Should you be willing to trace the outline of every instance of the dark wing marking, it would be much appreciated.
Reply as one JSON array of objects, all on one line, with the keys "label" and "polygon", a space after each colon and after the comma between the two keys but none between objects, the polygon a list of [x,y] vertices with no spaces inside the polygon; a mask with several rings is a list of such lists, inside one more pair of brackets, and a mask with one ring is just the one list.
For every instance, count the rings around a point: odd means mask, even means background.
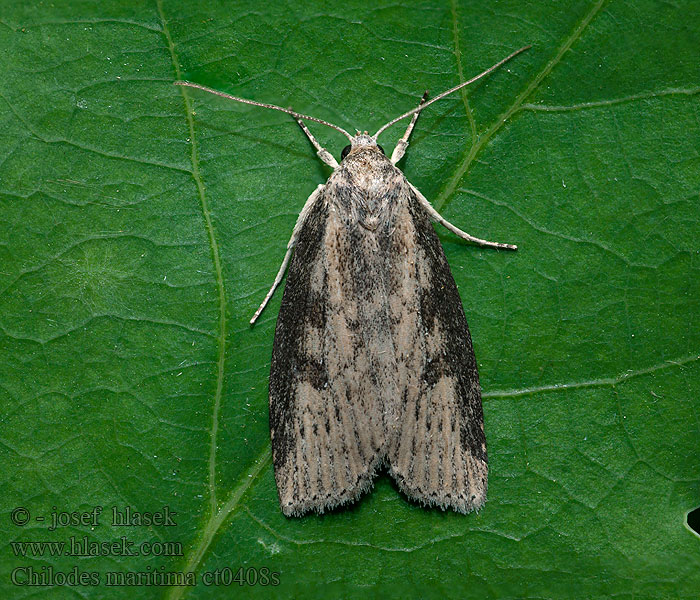
[{"label": "dark wing marking", "polygon": [[[398,420],[388,448],[390,472],[406,495],[424,503],[465,512],[479,508],[485,500],[487,485],[487,458],[478,372],[470,335],[458,291],[435,230],[407,182],[403,194],[405,211],[397,215],[396,243],[407,247],[394,249],[399,264],[389,268],[398,278],[393,284],[403,300],[393,312],[397,353],[407,372],[399,375],[402,386],[397,410]],[[400,340],[410,340],[415,335],[409,345]]]}]

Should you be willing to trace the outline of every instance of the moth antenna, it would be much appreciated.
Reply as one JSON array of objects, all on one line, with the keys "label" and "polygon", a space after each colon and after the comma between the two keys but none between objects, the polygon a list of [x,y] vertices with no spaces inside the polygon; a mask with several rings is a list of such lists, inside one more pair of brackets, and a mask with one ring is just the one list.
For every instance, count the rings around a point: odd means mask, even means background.
[{"label": "moth antenna", "polygon": [[379,135],[390,126],[407,117],[420,112],[431,104],[460,89],[480,79],[498,68],[519,54],[531,48],[530,44],[519,49],[484,71],[471,79],[456,86],[440,94],[428,101],[390,121],[379,129],[373,138],[376,141]]},{"label": "moth antenna", "polygon": [[346,131],[340,127],[321,119],[295,112],[293,110],[274,105],[255,101],[234,96],[205,86],[187,81],[175,81],[174,84],[176,85],[198,89],[226,98],[242,103],[261,107],[280,111],[291,115],[297,119],[301,119],[313,121],[330,127],[344,134],[348,139],[352,141],[353,137]]}]

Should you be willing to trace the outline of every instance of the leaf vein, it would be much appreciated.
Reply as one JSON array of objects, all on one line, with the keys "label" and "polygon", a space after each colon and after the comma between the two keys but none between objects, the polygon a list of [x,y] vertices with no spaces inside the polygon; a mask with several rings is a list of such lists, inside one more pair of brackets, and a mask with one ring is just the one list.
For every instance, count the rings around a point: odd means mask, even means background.
[{"label": "leaf vein", "polygon": [[[219,315],[218,350],[216,385],[212,411],[212,419],[208,465],[208,483],[210,502],[210,509],[213,516],[216,512],[217,505],[216,488],[216,468],[218,425],[223,386],[225,366],[226,334],[226,296],[219,250],[213,223],[203,181],[199,169],[198,148],[194,124],[192,102],[185,87],[180,86],[180,90],[184,103],[191,147],[192,176],[196,185],[204,221],[206,231],[210,244],[218,295]],[[181,81],[182,75],[174,44],[169,31],[162,4],[162,0],[156,0],[159,15],[162,22],[162,26],[177,79]]]},{"label": "leaf vein", "polygon": [[[232,491],[230,496],[218,512],[213,513],[203,529],[199,542],[192,552],[183,569],[185,573],[195,571],[201,562],[206,551],[220,528],[228,517],[237,507],[241,499],[270,461],[271,457],[270,448],[266,447],[258,456],[246,473],[244,473],[238,484]],[[182,597],[187,588],[183,587],[171,587],[168,596],[169,600],[176,600]]]},{"label": "leaf vein", "polygon": [[519,108],[530,95],[549,74],[575,42],[580,38],[583,32],[603,6],[607,0],[597,0],[575,29],[566,39],[556,54],[534,78],[516,98],[509,108],[497,118],[489,128],[471,147],[465,157],[434,202],[435,209],[439,211],[453,194],[465,174],[479,153]]},{"label": "leaf vein", "polygon": [[700,360],[700,355],[692,354],[673,360],[669,360],[662,363],[634,371],[630,370],[615,376],[580,382],[560,383],[535,387],[509,390],[497,390],[482,393],[482,398],[504,398],[526,396],[542,393],[572,389],[609,386],[613,387],[626,381],[635,378],[675,367],[681,367]]},{"label": "leaf vein", "polygon": [[625,97],[594,101],[570,105],[551,105],[525,104],[521,106],[520,110],[526,111],[543,112],[569,112],[592,109],[623,104],[649,99],[655,99],[670,96],[693,96],[700,93],[700,88],[681,89],[679,88],[670,88],[670,89],[653,92],[648,92],[630,95]]},{"label": "leaf vein", "polygon": [[590,245],[610,254],[623,262],[628,266],[639,267],[653,268],[654,265],[631,260],[619,251],[596,240],[576,237],[548,229],[538,224],[507,203],[501,202],[486,196],[476,191],[465,188],[458,188],[458,191],[487,201],[496,206],[500,206],[505,208],[520,219],[534,230],[543,234],[562,239],[571,242]]},{"label": "leaf vein", "polygon": [[[451,10],[452,28],[454,51],[457,67],[459,81],[462,83],[465,81],[462,62],[462,58],[459,37],[458,24],[457,5],[456,0],[451,0]],[[466,88],[462,88],[460,92],[466,115],[468,119],[471,131],[471,141],[472,145],[476,142],[477,136],[476,123],[471,109],[468,100],[467,92]]]}]

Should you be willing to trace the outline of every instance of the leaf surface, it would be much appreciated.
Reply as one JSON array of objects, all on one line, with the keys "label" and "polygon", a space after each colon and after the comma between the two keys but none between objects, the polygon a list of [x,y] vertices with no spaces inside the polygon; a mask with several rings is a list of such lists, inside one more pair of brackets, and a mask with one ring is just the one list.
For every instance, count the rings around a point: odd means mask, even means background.
[{"label": "leaf surface", "polygon": [[[226,592],[246,597],[657,598],[696,598],[700,585],[700,539],[685,526],[685,514],[699,504],[700,376],[700,201],[700,115],[697,49],[700,45],[700,8],[696,2],[468,2],[216,3],[207,6],[173,0],[127,3],[109,0],[98,3],[5,3],[0,23],[0,210],[0,460],[3,483],[1,583],[4,597],[25,598],[48,589],[10,583],[35,572],[96,572],[104,583],[108,572],[196,572],[197,586],[110,587],[86,585],[49,587],[47,598],[121,598],[137,590],[140,598],[217,598]],[[344,127],[372,130],[415,105],[426,88],[436,94],[470,77],[527,43],[533,48],[478,84],[432,106],[420,119],[401,168],[446,218],[476,236],[520,245],[517,254],[477,249],[439,232],[468,316],[480,368],[491,469],[488,502],[480,513],[466,516],[422,508],[409,502],[384,475],[359,503],[327,515],[288,520],[280,513],[269,455],[266,387],[279,292],[254,329],[247,323],[275,276],[298,212],[311,191],[330,175],[290,117],[171,85],[179,77],[247,98],[288,106]],[[19,541],[116,541],[123,535],[134,543],[180,543],[182,554],[126,556],[21,555]],[[112,527],[112,506],[150,512],[170,507],[178,526]],[[52,511],[86,512],[104,506],[99,526],[74,524],[48,531]],[[204,585],[204,573],[236,574],[241,567],[258,585]],[[336,131],[311,124],[316,137],[337,157],[346,142]],[[32,520],[21,528],[10,521],[16,507],[26,507]],[[390,149],[403,131],[399,123],[380,141]],[[262,585],[264,569],[279,573],[279,586]]]}]

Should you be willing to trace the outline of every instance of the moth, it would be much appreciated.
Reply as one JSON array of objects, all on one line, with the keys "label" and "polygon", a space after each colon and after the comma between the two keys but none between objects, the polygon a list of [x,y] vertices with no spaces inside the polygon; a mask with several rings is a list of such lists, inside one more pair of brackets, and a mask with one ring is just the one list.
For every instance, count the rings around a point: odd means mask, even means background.
[{"label": "moth", "polygon": [[[464,513],[480,508],[486,499],[488,466],[480,386],[472,342],[459,294],[432,222],[438,222],[464,240],[486,247],[515,250],[517,246],[478,239],[446,221],[395,166],[404,154],[419,113],[434,102],[487,75],[530,46],[519,49],[484,72],[427,101],[427,92],[417,107],[388,122],[373,135],[358,132],[354,136],[334,124],[281,107],[236,97],[191,82],[175,82],[238,101],[292,114],[323,160],[334,171],[309,197],[298,218],[275,281],[250,323],[256,320],[289,269],[275,332],[269,387],[269,410],[272,456],[281,509],[286,516],[298,516],[311,511],[322,512],[353,501],[370,488],[377,471],[384,465],[406,496],[421,503]],[[340,164],[313,136],[304,121],[318,122],[342,132],[351,142],[342,151]],[[408,127],[388,158],[376,138],[390,126],[411,115]]]}]

